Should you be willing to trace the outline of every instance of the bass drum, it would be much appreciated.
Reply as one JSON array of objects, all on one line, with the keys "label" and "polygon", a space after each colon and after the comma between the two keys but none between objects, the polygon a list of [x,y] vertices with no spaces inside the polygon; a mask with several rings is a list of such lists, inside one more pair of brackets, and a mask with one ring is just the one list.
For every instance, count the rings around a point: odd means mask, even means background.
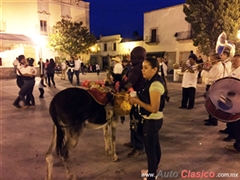
[{"label": "bass drum", "polygon": [[236,121],[240,119],[240,80],[236,78],[230,77],[226,77],[216,81],[210,88],[208,92],[208,96],[206,97],[205,106],[205,107],[209,114],[210,114],[216,118],[220,121],[225,122],[231,122]]}]

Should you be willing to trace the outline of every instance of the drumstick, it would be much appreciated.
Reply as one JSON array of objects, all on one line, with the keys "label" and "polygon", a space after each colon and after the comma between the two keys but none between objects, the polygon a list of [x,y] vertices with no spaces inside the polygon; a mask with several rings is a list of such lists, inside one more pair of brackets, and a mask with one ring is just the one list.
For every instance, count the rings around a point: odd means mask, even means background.
[{"label": "drumstick", "polygon": [[233,105],[232,101],[228,98],[227,99],[224,95],[220,95],[219,99],[218,100],[218,106],[222,109],[224,110],[228,110],[232,108],[233,106]]}]

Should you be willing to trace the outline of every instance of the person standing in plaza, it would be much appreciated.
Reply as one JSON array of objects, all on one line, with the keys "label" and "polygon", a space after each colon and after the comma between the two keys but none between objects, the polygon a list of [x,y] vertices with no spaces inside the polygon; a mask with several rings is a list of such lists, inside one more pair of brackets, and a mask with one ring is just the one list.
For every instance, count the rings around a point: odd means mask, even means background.
[{"label": "person standing in plaza", "polygon": [[61,64],[61,80],[65,80],[66,73],[67,67],[66,61],[63,61]]},{"label": "person standing in plaza", "polygon": [[39,91],[40,93],[39,98],[44,98],[44,87],[48,87],[44,84],[44,75],[40,75],[41,81],[40,79],[39,86]]},{"label": "person standing in plaza", "polygon": [[146,80],[141,90],[137,92],[137,97],[130,98],[130,104],[136,104],[140,106],[140,114],[143,120],[143,136],[145,151],[147,155],[148,173],[150,174],[154,174],[154,177],[148,177],[147,180],[154,180],[157,172],[158,166],[160,162],[161,156],[161,150],[159,141],[159,137],[158,133],[162,126],[163,122],[163,111],[165,104],[165,91],[163,79],[158,73],[159,69],[159,62],[154,58],[148,58],[143,61],[143,65],[142,72],[143,76]]},{"label": "person standing in plaza", "polygon": [[[212,65],[212,67],[209,71],[207,70],[202,70],[202,71],[201,75],[206,78],[207,78],[208,82],[208,84],[206,86],[206,93],[207,93],[211,85],[217,80],[223,77],[223,73],[224,69],[222,64],[221,61],[219,54],[216,53],[210,56],[210,60]],[[208,119],[205,119],[205,125],[210,126],[217,126],[218,124],[218,120],[210,114],[209,113]]]},{"label": "person standing in plaza", "polygon": [[192,109],[194,108],[195,100],[196,89],[197,83],[198,71],[194,66],[196,63],[196,57],[194,56],[189,56],[189,58],[187,62],[182,68],[183,75],[182,84],[182,95],[181,106],[178,108],[185,109]]},{"label": "person standing in plaza", "polygon": [[[19,95],[15,101],[14,104],[15,107],[25,109],[29,107],[30,102],[30,100],[34,107],[35,105],[35,101],[33,95],[32,97],[32,92],[35,82],[35,77],[37,73],[37,71],[33,66],[34,59],[30,58],[28,58],[28,61],[29,65],[24,64],[22,67],[17,69],[18,73],[21,74],[21,77],[23,81],[23,83],[19,92]],[[25,62],[25,58],[24,55],[19,56],[19,58],[20,60],[21,58],[21,63]],[[24,104],[23,107],[15,106],[18,105],[19,105],[19,103],[21,100]],[[25,97],[27,94],[27,99],[25,99]]]},{"label": "person standing in plaza", "polygon": [[[227,145],[226,148],[231,151],[240,153],[240,119],[236,121],[231,123],[230,130],[234,132],[234,135],[236,140],[234,144],[232,145]],[[232,69],[233,69],[231,73],[230,72],[230,76],[236,78],[240,80],[240,54],[236,54],[236,56],[235,54],[231,61],[232,63]]]},{"label": "person standing in plaza", "polygon": [[113,70],[114,74],[121,74],[123,70],[122,62],[121,61],[120,57],[116,56],[118,57],[112,58],[112,62],[113,60],[114,62]]},{"label": "person standing in plaza", "polygon": [[44,70],[45,65],[42,59],[41,57],[38,63],[40,71],[40,75],[44,74],[45,73]]},{"label": "person standing in plaza", "polygon": [[54,78],[56,64],[52,58],[51,57],[49,64],[48,64],[46,69],[47,73],[48,82],[48,86],[51,87],[51,81],[52,83],[54,88],[56,88]]},{"label": "person standing in plaza", "polygon": [[[25,57],[24,55],[19,55],[18,60],[19,62],[17,66],[16,72],[17,76],[16,79],[16,83],[17,85],[20,89],[21,91],[21,87],[22,87],[24,83],[23,78],[21,73],[21,69],[25,67],[26,66],[26,62]],[[19,103],[21,100],[19,96],[18,97],[14,102],[13,105],[14,106],[17,108],[21,108],[21,105],[20,107]]]},{"label": "person standing in plaza", "polygon": [[37,75],[37,71],[35,67],[34,66],[34,61],[36,61],[32,58],[28,58],[27,61],[28,67],[25,69],[27,70],[25,74],[27,74],[31,76],[24,77],[24,82],[25,84],[26,80],[29,85],[29,89],[27,91],[26,105],[31,108],[35,108],[35,99],[33,94],[33,90],[35,85],[35,76]]},{"label": "person standing in plaza", "polygon": [[98,77],[100,73],[100,67],[98,63],[96,63],[96,70]]},{"label": "person standing in plaza", "polygon": [[[142,64],[144,60],[145,58],[146,60],[146,51],[143,47],[139,46],[137,46],[131,51],[130,56],[132,67],[128,75],[128,77],[126,81],[121,84],[123,85],[121,85],[124,89],[128,90],[132,88],[137,92],[141,90],[142,87],[145,80],[141,71],[142,69]],[[126,143],[124,143],[124,147],[125,146],[133,149],[132,150],[131,152],[126,155],[129,157],[136,157],[144,153],[144,149],[142,133],[142,125],[138,111],[137,107],[133,106],[130,113],[130,142]]]},{"label": "person standing in plaza", "polygon": [[72,57],[70,57],[70,61],[67,61],[66,63],[68,67],[67,70],[67,74],[69,82],[72,84],[73,82],[74,66],[74,58]]},{"label": "person standing in plaza", "polygon": [[74,64],[74,73],[76,77],[78,87],[79,85],[80,87],[80,77],[79,77],[82,60],[81,62],[80,59],[76,56],[75,55]]},{"label": "person standing in plaza", "polygon": [[[221,58],[224,69],[223,76],[224,77],[230,76],[232,71],[232,64],[230,54],[230,49],[226,48],[224,48],[224,49],[220,55],[220,59]],[[222,140],[226,141],[230,141],[235,138],[234,130],[231,130],[235,128],[231,126],[235,124],[230,123],[226,123],[226,129],[222,130],[219,130],[219,132],[224,134],[228,134],[228,136]]]}]

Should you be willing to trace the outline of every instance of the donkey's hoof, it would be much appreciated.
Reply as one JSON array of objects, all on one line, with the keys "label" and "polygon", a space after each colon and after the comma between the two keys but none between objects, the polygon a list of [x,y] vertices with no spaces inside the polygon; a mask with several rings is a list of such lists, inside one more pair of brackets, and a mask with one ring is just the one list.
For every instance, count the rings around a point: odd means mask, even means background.
[{"label": "donkey's hoof", "polygon": [[119,160],[117,155],[115,155],[112,157],[112,161],[115,162]]},{"label": "donkey's hoof", "polygon": [[111,154],[110,150],[106,150],[105,153],[107,156],[110,156]]}]

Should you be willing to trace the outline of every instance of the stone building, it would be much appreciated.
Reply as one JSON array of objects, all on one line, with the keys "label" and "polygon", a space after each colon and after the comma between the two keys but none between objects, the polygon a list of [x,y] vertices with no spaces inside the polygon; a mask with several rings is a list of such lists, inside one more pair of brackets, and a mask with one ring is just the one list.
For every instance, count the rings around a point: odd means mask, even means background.
[{"label": "stone building", "polygon": [[[89,3],[81,0],[16,0],[12,1],[8,0],[1,0],[0,9],[0,71],[4,71],[10,67],[12,67],[12,63],[18,55],[23,54],[27,57],[33,57],[38,61],[39,58],[43,58],[43,60],[50,58],[55,58],[59,55],[46,46],[48,39],[48,34],[51,33],[54,25],[63,18],[68,19],[74,21],[82,21],[84,26],[89,27]],[[0,73],[1,74],[7,74],[5,73]]]}]

